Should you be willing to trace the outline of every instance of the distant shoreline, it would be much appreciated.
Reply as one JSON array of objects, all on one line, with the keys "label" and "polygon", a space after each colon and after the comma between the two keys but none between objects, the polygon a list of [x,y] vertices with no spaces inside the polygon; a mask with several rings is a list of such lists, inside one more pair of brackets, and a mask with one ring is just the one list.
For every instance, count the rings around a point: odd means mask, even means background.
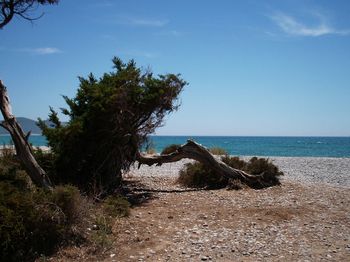
[{"label": "distant shoreline", "polygon": [[[30,134],[30,136],[42,136],[42,134]],[[0,134],[0,136],[10,136],[8,137],[12,136],[9,134]]]},{"label": "distant shoreline", "polygon": [[[154,135],[149,137],[149,144],[148,148],[156,152],[160,153],[163,149],[172,144],[184,144],[190,138],[208,148],[218,147],[225,150],[229,155],[244,156],[279,157],[319,157],[342,158],[350,158],[350,137],[249,137],[229,136],[225,137],[211,136],[195,136],[191,137],[183,136],[158,136]],[[48,142],[45,136],[36,133],[29,136],[29,142],[35,146],[47,146]],[[7,145],[11,144],[11,136],[3,133],[0,137],[0,145]],[[140,150],[147,150],[145,144]]]}]

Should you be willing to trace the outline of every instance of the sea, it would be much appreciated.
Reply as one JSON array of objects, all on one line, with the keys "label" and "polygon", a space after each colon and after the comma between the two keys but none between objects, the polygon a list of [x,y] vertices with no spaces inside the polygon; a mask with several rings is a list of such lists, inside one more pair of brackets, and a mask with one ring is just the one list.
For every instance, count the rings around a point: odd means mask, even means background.
[{"label": "sea", "polygon": [[[159,153],[167,146],[173,144],[184,144],[188,139],[192,139],[201,144],[207,147],[220,147],[226,150],[230,155],[245,156],[274,156],[297,157],[341,157],[350,158],[350,137],[284,137],[280,136],[276,137],[248,136],[150,136],[150,147],[154,148]],[[44,136],[38,135],[32,135],[29,140],[34,146],[44,146],[48,144]],[[11,139],[9,135],[2,135],[0,138],[0,145],[6,145],[11,144]]]}]

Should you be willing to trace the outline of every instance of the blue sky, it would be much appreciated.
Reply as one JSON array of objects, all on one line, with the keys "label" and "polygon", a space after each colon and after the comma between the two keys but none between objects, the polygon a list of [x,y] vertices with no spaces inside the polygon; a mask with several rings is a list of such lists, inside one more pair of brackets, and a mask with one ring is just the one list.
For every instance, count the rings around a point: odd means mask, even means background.
[{"label": "blue sky", "polygon": [[322,136],[350,136],[350,1],[308,1],[259,1],[241,0],[196,1],[132,0],[127,1],[111,0],[61,0],[60,5],[39,9],[46,14],[33,24],[16,18],[0,32],[0,77],[8,87],[15,115],[34,118],[47,116],[49,105],[55,108],[65,107],[61,95],[73,96],[78,86],[77,76],[85,76],[91,71],[97,76],[112,70],[110,61],[114,55],[126,60],[134,58],[139,66],[150,67],[156,74],[180,73],[189,84],[181,95],[182,105],[178,111],[168,116],[164,126],[156,132],[163,135],[239,135]]}]

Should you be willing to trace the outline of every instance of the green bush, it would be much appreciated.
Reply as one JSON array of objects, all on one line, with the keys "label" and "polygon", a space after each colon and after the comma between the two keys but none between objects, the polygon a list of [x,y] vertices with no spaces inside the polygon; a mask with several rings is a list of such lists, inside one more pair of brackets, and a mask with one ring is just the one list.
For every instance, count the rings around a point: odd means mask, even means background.
[{"label": "green bush", "polygon": [[83,207],[81,206],[82,202],[81,196],[79,191],[76,187],[69,185],[61,185],[55,187],[53,191],[49,195],[49,200],[60,208],[61,211],[64,215],[65,220],[63,221],[67,224],[73,224],[80,220],[83,211]]},{"label": "green bush", "polygon": [[95,248],[95,251],[100,250],[104,250],[102,252],[107,250],[111,248],[113,243],[113,239],[110,235],[114,232],[112,230],[112,226],[113,222],[111,216],[106,216],[103,214],[98,214],[95,218],[93,227],[94,226],[95,227],[93,230],[90,238],[92,243]]},{"label": "green bush", "polygon": [[228,154],[227,150],[224,149],[220,147],[213,147],[208,150],[214,155],[220,155],[220,156],[224,155],[228,155]]},{"label": "green bush", "polygon": [[228,183],[228,179],[217,174],[209,167],[206,166],[201,163],[196,161],[192,163],[187,163],[184,168],[180,171],[179,176],[177,181],[182,185],[187,187],[196,188],[201,188],[216,189],[226,187]]},{"label": "green bush", "polygon": [[130,211],[130,203],[123,197],[119,195],[112,195],[107,197],[104,201],[103,206],[105,212],[109,215],[113,217],[124,217],[129,215]]},{"label": "green bush", "polygon": [[162,150],[161,155],[171,154],[172,153],[178,150],[179,147],[180,149],[181,145],[177,144],[172,144],[166,147]]},{"label": "green bush", "polygon": [[44,151],[39,148],[33,151],[34,155],[35,158],[38,163],[47,173],[54,185],[55,184],[59,184],[63,181],[60,181],[58,176],[54,173],[55,171],[54,167],[56,158],[55,154],[50,151]]},{"label": "green bush", "polygon": [[27,175],[23,174],[23,171],[18,170],[7,173],[0,173],[0,261],[28,261],[33,260],[41,254],[49,254],[53,252],[58,245],[71,237],[71,226],[78,221],[81,203],[79,203],[80,194],[76,188],[69,186],[61,186],[56,188],[51,192],[47,192],[33,188],[26,180]]},{"label": "green bush", "polygon": [[222,161],[228,165],[232,167],[237,169],[244,170],[246,168],[247,162],[243,160],[238,157],[235,157],[225,156],[221,158]]},{"label": "green bush", "polygon": [[226,187],[232,189],[240,189],[244,187],[249,187],[257,189],[276,185],[280,184],[279,180],[279,176],[284,175],[269,159],[253,157],[247,162],[236,157],[222,156],[222,161],[233,168],[242,170],[252,175],[257,175],[261,176],[260,181],[249,181],[238,178],[236,179],[229,179],[218,174],[209,167],[197,162],[186,164],[184,168],[180,172],[178,182],[183,186],[195,188],[203,188],[214,189]]},{"label": "green bush", "polygon": [[283,175],[284,175],[282,171],[280,171],[278,167],[273,164],[269,159],[253,157],[249,161],[245,170],[249,173],[253,175],[263,175],[262,184],[258,184],[256,183],[252,185],[250,187],[261,188],[280,184],[279,177]]}]

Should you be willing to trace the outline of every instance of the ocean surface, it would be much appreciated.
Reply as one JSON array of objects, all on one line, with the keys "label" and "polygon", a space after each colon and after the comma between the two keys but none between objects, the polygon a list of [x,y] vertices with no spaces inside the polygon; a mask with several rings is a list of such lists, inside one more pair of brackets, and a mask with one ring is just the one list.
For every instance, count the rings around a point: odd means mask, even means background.
[{"label": "ocean surface", "polygon": [[[207,147],[220,147],[225,149],[230,155],[247,156],[275,156],[308,157],[350,157],[350,137],[252,137],[234,136],[232,137],[220,136],[151,136],[150,139],[152,147],[156,149],[157,152],[161,152],[164,147],[171,144],[181,144],[185,143],[187,139],[192,139]],[[43,146],[48,144],[44,136],[30,136],[30,143],[36,146]],[[9,145],[11,140],[10,136],[4,135],[0,137],[0,145]]]}]

